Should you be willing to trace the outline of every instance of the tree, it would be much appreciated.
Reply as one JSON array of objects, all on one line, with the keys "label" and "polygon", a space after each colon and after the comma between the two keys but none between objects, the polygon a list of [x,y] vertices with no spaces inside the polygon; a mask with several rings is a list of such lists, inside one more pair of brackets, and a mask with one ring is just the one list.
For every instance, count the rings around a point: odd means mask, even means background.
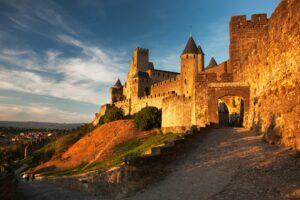
[{"label": "tree", "polygon": [[145,107],[135,115],[134,120],[136,128],[137,128],[140,130],[148,130],[154,128],[160,128],[161,126],[161,110],[155,107]]},{"label": "tree", "polygon": [[101,116],[101,118],[99,120],[99,124],[101,125],[105,123],[107,123],[118,120],[124,119],[124,113],[122,109],[115,107],[111,107],[113,108],[109,108],[106,112],[105,115]]}]

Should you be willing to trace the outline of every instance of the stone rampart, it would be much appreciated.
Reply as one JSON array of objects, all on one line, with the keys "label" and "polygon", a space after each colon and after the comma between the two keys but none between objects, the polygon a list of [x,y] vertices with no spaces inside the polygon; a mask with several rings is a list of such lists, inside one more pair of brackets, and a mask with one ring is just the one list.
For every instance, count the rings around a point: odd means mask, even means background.
[{"label": "stone rampart", "polygon": [[240,62],[242,66],[236,70],[236,80],[248,83],[250,87],[251,97],[248,127],[252,127],[265,135],[265,139],[273,143],[280,143],[300,150],[300,136],[299,129],[296,124],[299,124],[300,114],[300,101],[299,97],[300,93],[299,88],[300,78],[300,29],[299,25],[300,17],[300,0],[282,0],[272,15],[267,26],[265,26],[261,33],[257,35],[257,40],[252,45],[246,55],[241,56]]},{"label": "stone rampart", "polygon": [[175,77],[168,80],[164,81],[151,85],[150,92],[151,90],[151,95],[153,95],[161,93],[167,93],[172,91],[176,91],[174,92],[179,93],[181,84],[181,81],[179,76]]},{"label": "stone rampart", "polygon": [[187,97],[183,95],[178,95],[178,97],[175,93],[175,95],[171,95],[163,99],[162,105],[162,127],[166,128],[167,127],[183,127],[190,128],[192,124],[192,118],[191,120],[192,112],[192,99],[191,97]]}]

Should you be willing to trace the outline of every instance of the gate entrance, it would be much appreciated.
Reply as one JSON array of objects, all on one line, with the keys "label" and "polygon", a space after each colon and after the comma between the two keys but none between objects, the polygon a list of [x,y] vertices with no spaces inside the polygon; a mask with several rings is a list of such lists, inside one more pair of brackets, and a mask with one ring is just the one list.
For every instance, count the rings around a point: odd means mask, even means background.
[{"label": "gate entrance", "polygon": [[227,105],[223,102],[219,101],[218,110],[219,122],[219,126],[229,126],[229,111]]},{"label": "gate entrance", "polygon": [[249,108],[249,87],[243,83],[237,83],[215,83],[209,84],[208,89],[208,119],[210,123],[223,126],[237,126],[235,127],[243,126],[245,121],[247,121],[248,114]]}]

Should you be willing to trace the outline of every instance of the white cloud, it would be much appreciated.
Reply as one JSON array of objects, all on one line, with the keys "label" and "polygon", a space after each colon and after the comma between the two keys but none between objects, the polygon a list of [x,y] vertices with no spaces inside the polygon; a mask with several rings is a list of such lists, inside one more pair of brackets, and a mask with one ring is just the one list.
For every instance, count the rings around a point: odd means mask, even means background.
[{"label": "white cloud", "polygon": [[[116,81],[118,77],[124,77],[128,64],[123,65],[121,57],[125,56],[124,52],[117,52],[117,54],[101,47],[89,44],[80,39],[80,33],[85,32],[84,26],[80,26],[57,5],[54,1],[50,0],[41,1],[35,0],[30,2],[26,1],[5,0],[1,2],[14,9],[10,12],[5,12],[1,13],[9,19],[13,28],[18,28],[23,31],[29,33],[33,32],[42,35],[63,45],[69,45],[72,49],[76,49],[77,55],[70,56],[69,54],[53,48],[41,52],[29,49],[11,48],[6,47],[4,43],[0,48],[0,89],[23,92],[30,94],[43,95],[97,104],[107,103],[109,99],[109,85],[111,85]],[[55,112],[69,120],[73,122],[73,118],[68,115],[69,113],[55,108],[47,109],[51,107],[35,105],[40,109],[36,110],[32,107],[27,107],[20,105],[11,106],[5,105],[0,105],[0,111],[7,113],[0,117],[6,120],[12,119],[17,120],[27,119],[27,117],[41,121],[40,117],[35,117],[33,113],[41,117],[44,121],[55,120]],[[8,39],[15,42],[18,39],[9,34],[9,28],[0,25],[0,35],[1,43]],[[81,118],[87,117],[82,115]]]},{"label": "white cloud", "polygon": [[170,54],[167,56],[155,59],[157,60],[154,64],[156,69],[162,69],[164,70],[178,72],[180,69],[180,58],[178,54],[174,53],[172,54]]},{"label": "white cloud", "polygon": [[93,115],[82,114],[73,112],[69,112],[58,109],[54,107],[40,106],[33,106],[11,105],[0,105],[0,120],[11,121],[34,121],[49,122],[72,123],[76,123],[89,122],[93,119]]},{"label": "white cloud", "polygon": [[[107,102],[109,89],[107,86],[112,84],[116,81],[118,77],[125,77],[125,71],[119,66],[124,66],[115,55],[110,55],[100,48],[86,44],[69,36],[63,35],[58,36],[62,42],[75,46],[81,49],[81,53],[76,57],[62,57],[62,52],[53,49],[45,52],[41,55],[33,51],[29,51],[6,49],[0,51],[0,60],[4,61],[7,65],[17,66],[19,68],[11,68],[0,66],[0,89],[12,90],[36,94],[45,95],[93,103],[100,104]],[[46,74],[48,73],[61,75],[63,77],[60,81]],[[102,84],[102,91],[97,90]],[[43,75],[36,72],[45,72]]]},{"label": "white cloud", "polygon": [[[10,12],[2,13],[6,16],[16,25],[16,28],[21,28],[19,29],[24,30],[36,32],[46,36],[45,30],[41,29],[40,25],[46,25],[52,29],[58,29],[68,34],[74,35],[78,35],[74,28],[69,25],[70,21],[70,17],[66,16],[59,6],[55,2],[51,0],[38,1],[38,0],[25,1],[9,0],[4,0],[3,3],[15,9],[15,12]],[[68,20],[65,19],[68,18]]]}]

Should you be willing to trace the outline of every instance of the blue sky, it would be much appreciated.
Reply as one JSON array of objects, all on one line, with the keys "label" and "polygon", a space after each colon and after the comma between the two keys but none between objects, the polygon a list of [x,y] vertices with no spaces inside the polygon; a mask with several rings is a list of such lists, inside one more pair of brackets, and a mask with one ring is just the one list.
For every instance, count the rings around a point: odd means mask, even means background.
[{"label": "blue sky", "polygon": [[253,0],[249,1],[233,0],[192,0],[188,1],[172,0],[66,0],[0,0],[0,120],[64,122],[88,122],[92,120],[100,105],[109,101],[109,87],[120,77],[123,83],[129,67],[129,62],[134,48],[138,46],[150,49],[150,60],[154,62],[155,68],[175,71],[179,71],[179,57],[191,31],[197,43],[201,45],[206,57],[206,64],[213,55],[218,62],[228,59],[229,32],[228,27],[230,16],[243,14],[250,15],[254,13],[268,13],[269,17],[280,0]]}]

